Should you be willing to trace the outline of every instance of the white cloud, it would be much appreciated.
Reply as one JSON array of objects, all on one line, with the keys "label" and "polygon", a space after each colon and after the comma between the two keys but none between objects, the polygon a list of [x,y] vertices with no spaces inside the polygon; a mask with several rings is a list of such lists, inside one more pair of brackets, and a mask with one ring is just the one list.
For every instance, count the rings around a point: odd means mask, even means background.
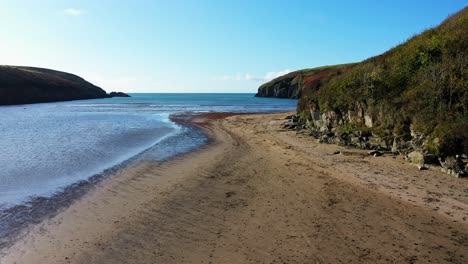
[{"label": "white cloud", "polygon": [[263,76],[256,76],[249,73],[238,73],[234,75],[225,75],[215,78],[215,80],[224,81],[254,81],[258,82],[262,81],[267,82],[291,72],[291,70],[287,69],[284,70],[276,72],[269,72],[265,73]]},{"label": "white cloud", "polygon": [[265,74],[264,79],[266,81],[270,81],[278,77],[282,76],[291,72],[291,70],[289,69],[285,69],[285,70],[277,72],[269,72]]},{"label": "white cloud", "polygon": [[68,8],[63,11],[63,12],[68,15],[74,16],[78,16],[84,14],[84,11],[80,9],[74,8]]}]

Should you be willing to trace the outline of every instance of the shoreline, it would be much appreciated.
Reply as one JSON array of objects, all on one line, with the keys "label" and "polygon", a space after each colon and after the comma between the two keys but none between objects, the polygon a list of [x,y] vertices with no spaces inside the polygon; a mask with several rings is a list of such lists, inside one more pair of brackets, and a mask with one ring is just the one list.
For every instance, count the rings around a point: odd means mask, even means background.
[{"label": "shoreline", "polygon": [[[97,185],[116,174],[138,162],[138,158],[167,138],[163,138],[152,145],[135,155],[128,158],[117,164],[105,169],[101,172],[75,182],[59,189],[54,193],[49,196],[35,196],[21,203],[10,206],[4,208],[0,207],[0,261],[3,252],[28,233],[30,227],[38,224],[47,219],[52,218],[81,198],[89,192]],[[190,153],[195,152],[207,146],[211,141],[207,142],[191,149],[187,151],[183,151],[164,159],[151,162],[158,162],[163,163]],[[170,115],[170,121],[178,125],[195,127],[204,131],[200,126],[196,126],[189,122],[182,122],[182,119],[172,119]],[[191,119],[194,113],[186,113],[178,115],[178,117]]]},{"label": "shoreline", "polygon": [[[89,177],[66,186],[49,196],[43,196],[33,197],[29,200],[23,202],[6,208],[0,208],[0,259],[4,251],[11,247],[15,242],[23,237],[29,232],[29,228],[40,223],[49,218],[53,218],[62,211],[84,196],[98,184],[115,174],[124,170],[133,164],[140,162],[138,158],[161,142],[158,142],[139,153],[117,164]],[[200,113],[186,112],[184,113],[177,113],[169,115],[169,120],[178,125],[192,127],[202,130],[207,137],[208,141],[187,151],[183,151],[164,159],[150,162],[163,163],[203,149],[213,142],[213,137],[208,129],[203,126],[207,124],[200,124],[192,121],[200,116],[211,119],[219,119],[235,115],[252,114],[255,113],[243,113],[221,112]]]},{"label": "shoreline", "polygon": [[[363,151],[316,143],[311,139],[280,128],[286,114],[228,114],[212,113],[192,117],[189,122],[204,129],[209,135],[210,143],[201,148],[164,162],[143,162],[133,164],[98,183],[89,192],[56,215],[36,225],[0,258],[0,263],[127,263],[131,261],[141,263],[191,263],[195,262],[232,263],[312,262],[325,263],[335,262],[372,263],[431,261],[442,263],[463,263],[468,257],[468,182],[432,171],[419,171],[413,166],[391,157],[370,157],[363,155]],[[332,155],[338,149],[342,151],[343,155]]]}]

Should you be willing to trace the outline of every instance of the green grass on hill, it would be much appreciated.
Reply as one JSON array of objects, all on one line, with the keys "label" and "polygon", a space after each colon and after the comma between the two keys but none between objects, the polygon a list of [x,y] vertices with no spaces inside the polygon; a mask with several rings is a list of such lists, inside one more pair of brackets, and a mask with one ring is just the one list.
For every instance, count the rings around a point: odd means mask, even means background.
[{"label": "green grass on hill", "polygon": [[[468,6],[456,14],[450,17],[439,26],[425,31],[383,54],[353,65],[349,65],[342,71],[329,78],[322,80],[318,89],[302,96],[298,109],[306,117],[310,109],[325,111],[334,111],[343,115],[349,111],[355,110],[358,106],[365,106],[366,112],[376,120],[374,130],[386,135],[392,136],[409,134],[411,129],[429,136],[428,150],[440,155],[450,155],[463,152],[468,153]],[[313,73],[318,69],[306,69],[304,73]]]}]

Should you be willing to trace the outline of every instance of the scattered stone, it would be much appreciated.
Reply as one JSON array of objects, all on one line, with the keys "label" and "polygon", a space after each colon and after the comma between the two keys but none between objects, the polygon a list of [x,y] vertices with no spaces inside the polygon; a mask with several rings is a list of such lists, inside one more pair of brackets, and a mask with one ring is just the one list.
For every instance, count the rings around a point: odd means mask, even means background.
[{"label": "scattered stone", "polygon": [[382,156],[383,154],[382,152],[374,150],[375,151],[372,151],[368,152],[368,154],[375,157]]},{"label": "scattered stone", "polygon": [[319,142],[322,143],[329,143],[329,137],[327,135],[323,135],[319,138]]},{"label": "scattered stone", "polygon": [[227,199],[228,198],[229,198],[237,193],[233,192],[235,191],[230,191],[225,193]]},{"label": "scattered stone", "polygon": [[[410,133],[411,137],[394,135],[392,136],[382,136],[374,133],[371,129],[361,128],[349,130],[342,125],[353,122],[364,124],[368,127],[373,127],[373,120],[368,116],[361,115],[353,116],[352,114],[344,115],[331,111],[323,113],[315,110],[311,112],[311,120],[303,120],[297,115],[290,115],[285,118],[287,121],[283,124],[283,128],[296,131],[300,134],[308,135],[316,139],[318,143],[337,144],[341,146],[347,146],[370,150],[367,155],[378,157],[387,154],[391,155],[406,154],[405,158],[411,163],[417,166],[419,170],[426,170],[433,164],[441,164],[443,172],[459,177],[468,175],[467,162],[468,156],[464,154],[451,157],[439,161],[435,155],[423,151],[426,147],[428,139],[426,135],[418,132],[410,127]],[[333,155],[343,154],[341,151],[334,151]]]},{"label": "scattered stone", "polygon": [[466,172],[465,169],[465,165],[462,160],[461,157],[448,157],[444,160],[440,159],[441,169],[443,172],[454,176],[458,178],[461,177],[465,176]]},{"label": "scattered stone", "polygon": [[427,170],[428,169],[425,165],[421,166],[417,165],[419,166],[417,166],[419,170]]},{"label": "scattered stone", "polygon": [[359,131],[358,134],[360,137],[367,137],[365,138],[370,137],[372,136],[372,133],[371,132],[367,130],[362,130],[364,131]]},{"label": "scattered stone", "polygon": [[284,118],[288,121],[283,124],[283,128],[285,129],[296,130],[302,129],[306,129],[307,127],[306,123],[300,120],[299,116],[295,115],[291,115]]}]

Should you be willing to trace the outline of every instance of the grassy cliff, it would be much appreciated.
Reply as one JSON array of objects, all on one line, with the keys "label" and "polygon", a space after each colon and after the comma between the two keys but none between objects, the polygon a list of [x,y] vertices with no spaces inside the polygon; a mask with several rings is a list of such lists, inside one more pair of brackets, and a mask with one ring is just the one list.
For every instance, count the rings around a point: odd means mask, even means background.
[{"label": "grassy cliff", "polygon": [[260,86],[256,95],[258,97],[270,97],[285,98],[298,99],[305,95],[309,95],[310,92],[318,88],[324,80],[341,73],[352,64],[344,64],[342,65],[335,65],[306,69],[293,72],[287,74],[274,79]]},{"label": "grassy cliff", "polygon": [[[299,115],[311,124],[315,121],[319,125],[325,123],[324,130],[366,130],[376,136],[392,139],[397,137],[401,139],[421,138],[423,142],[421,146],[428,151],[441,156],[468,153],[468,7],[450,17],[437,27],[427,30],[379,56],[373,57],[356,64],[327,68],[330,73],[320,75],[321,71],[311,74],[319,83],[302,90],[298,110]],[[288,75],[276,79],[280,80]]]},{"label": "grassy cliff", "polygon": [[47,69],[31,67],[7,66],[0,66],[0,105],[6,105],[23,104],[47,102],[63,101],[85,99],[104,98],[109,97],[104,90],[90,83],[78,76],[63,72]]}]

